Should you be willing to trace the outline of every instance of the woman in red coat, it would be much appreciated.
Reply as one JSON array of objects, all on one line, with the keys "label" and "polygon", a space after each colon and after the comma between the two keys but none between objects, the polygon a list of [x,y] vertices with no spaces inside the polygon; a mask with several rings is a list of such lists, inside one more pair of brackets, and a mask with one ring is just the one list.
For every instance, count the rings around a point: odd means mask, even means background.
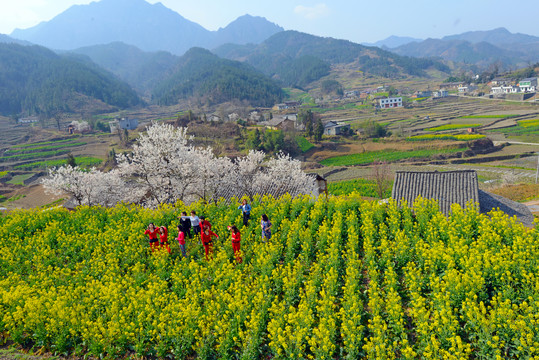
[{"label": "woman in red coat", "polygon": [[152,252],[156,250],[158,246],[158,238],[159,230],[153,223],[149,223],[148,227],[146,230],[144,234],[149,235],[149,242],[150,248]]},{"label": "woman in red coat", "polygon": [[206,260],[209,260],[210,257],[213,252],[213,242],[212,237],[218,238],[218,234],[213,233],[207,226],[202,233],[201,231],[201,241],[203,245],[205,250]]},{"label": "woman in red coat", "polygon": [[160,243],[161,249],[165,248],[168,252],[170,255],[171,251],[171,250],[168,244],[168,230],[165,226],[161,226],[159,229],[160,237]]},{"label": "woman in red coat", "polygon": [[234,254],[238,263],[242,263],[242,259],[240,254],[240,250],[241,234],[238,229],[235,225],[230,225],[232,226],[228,226],[228,228],[231,232],[232,246]]}]

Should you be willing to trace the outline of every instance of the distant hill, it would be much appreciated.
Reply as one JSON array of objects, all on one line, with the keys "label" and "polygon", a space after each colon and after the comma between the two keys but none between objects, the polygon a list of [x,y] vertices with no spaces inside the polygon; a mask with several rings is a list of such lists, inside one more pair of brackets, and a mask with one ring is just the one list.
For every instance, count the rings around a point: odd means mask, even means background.
[{"label": "distant hill", "polygon": [[[446,65],[437,60],[427,59],[417,59],[400,56],[376,47],[368,47],[344,40],[320,37],[295,31],[284,31],[274,35],[259,45],[247,45],[241,46],[228,44],[213,50],[215,53],[222,57],[246,62],[268,75],[280,79],[286,85],[293,85],[297,78],[307,78],[311,81],[317,80],[329,71],[329,65],[354,63],[359,69],[367,73],[388,77],[395,77],[407,75],[426,76],[425,69],[436,68],[443,71],[449,71]],[[295,68],[296,72],[289,72],[291,67]],[[303,63],[310,64],[305,66],[297,66]]]},{"label": "distant hill", "polygon": [[165,51],[153,52],[145,52],[134,46],[125,44],[120,42],[116,42],[105,45],[98,45],[76,49],[71,52],[86,55],[94,62],[105,69],[113,73],[133,87],[142,93],[149,94],[154,87],[171,71],[175,64],[179,61],[179,57]]},{"label": "distant hill", "polygon": [[504,28],[500,28],[489,31],[476,31],[455,35],[447,36],[441,39],[427,39],[421,42],[412,42],[390,50],[395,53],[401,55],[421,58],[426,57],[436,57],[448,60],[484,67],[496,62],[501,63],[507,67],[519,66],[526,66],[529,62],[536,63],[539,59],[539,37],[522,34],[513,34]]},{"label": "distant hill", "polygon": [[176,104],[181,99],[196,97],[201,101],[211,105],[236,100],[247,102],[254,106],[270,106],[282,100],[283,93],[280,87],[273,81],[247,64],[220,58],[209,51],[201,48],[192,48],[182,56],[169,77],[156,87],[153,93],[153,100],[158,103],[164,105]]},{"label": "distant hill", "polygon": [[126,84],[89,61],[68,56],[61,56],[45,48],[38,46],[23,46],[16,44],[0,44],[0,113],[8,115],[22,113],[38,114],[42,113],[50,115],[52,111],[60,110],[69,112],[75,109],[69,109],[69,104],[76,99],[79,106],[81,101],[90,101],[94,99],[119,108],[124,108],[139,104],[140,100],[134,91]]},{"label": "distant hill", "polygon": [[512,33],[502,27],[491,30],[485,31],[474,31],[453,35],[443,37],[442,40],[462,40],[474,43],[486,42],[494,45],[513,44],[522,44],[539,43],[539,37],[535,36],[518,33]]},{"label": "distant hill", "polygon": [[10,44],[11,43],[23,45],[33,45],[29,42],[25,41],[16,39],[4,34],[0,34],[0,43],[6,43]]},{"label": "distant hill", "polygon": [[392,35],[385,39],[378,41],[374,43],[362,43],[362,45],[369,46],[374,46],[382,48],[387,48],[391,49],[394,48],[410,43],[415,42],[419,42],[423,41],[423,39],[408,37],[404,37]]},{"label": "distant hill", "polygon": [[85,5],[74,5],[51,20],[23,30],[17,29],[11,33],[12,37],[59,50],[70,50],[88,46],[108,44],[112,42],[121,42],[135,46],[145,51],[165,51],[181,55],[190,48],[195,46],[209,48],[219,46],[225,42],[234,41],[241,44],[249,42],[258,43],[283,29],[261,17],[242,16],[228,26],[215,32],[210,31],[167,8],[160,3],[150,4],[143,0],[102,0]]},{"label": "distant hill", "polygon": [[497,61],[507,64],[513,63],[514,53],[504,50],[486,42],[482,42],[474,44],[463,40],[450,40],[428,39],[419,43],[410,43],[391,50],[398,54],[406,56],[429,57],[439,57],[448,60],[464,63],[484,66]]},{"label": "distant hill", "polygon": [[242,44],[257,44],[265,40],[275,34],[284,30],[283,28],[269,21],[262,17],[254,17],[250,15],[245,15],[238,18],[225,27],[213,32],[214,39],[210,48],[214,48],[227,43]]}]

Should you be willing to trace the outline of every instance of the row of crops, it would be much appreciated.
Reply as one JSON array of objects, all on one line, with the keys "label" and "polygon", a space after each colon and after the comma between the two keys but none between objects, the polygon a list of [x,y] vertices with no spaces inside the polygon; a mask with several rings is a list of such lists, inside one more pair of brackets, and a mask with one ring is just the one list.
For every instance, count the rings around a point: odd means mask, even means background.
[{"label": "row of crops", "polygon": [[[111,209],[83,207],[74,212],[59,209],[10,212],[0,218],[0,327],[2,338],[28,347],[45,348],[57,353],[115,357],[130,355],[178,358],[229,359],[304,359],[364,358],[375,359],[515,359],[539,357],[539,255],[537,229],[527,229],[499,212],[487,216],[478,214],[473,206],[464,211],[456,206],[448,219],[438,212],[436,204],[418,200],[414,210],[401,209],[393,202],[383,204],[364,202],[354,194],[315,201],[309,198],[255,199],[250,226],[242,228],[243,264],[235,263],[226,225],[242,223],[237,204],[163,206],[156,210],[120,205]],[[143,232],[149,222],[175,227],[179,213],[193,209],[209,218],[217,235],[213,260],[204,261],[203,250],[196,240],[188,240],[188,258],[183,260],[171,233],[172,255],[167,252],[150,253]],[[265,212],[273,223],[273,237],[266,243],[261,242],[258,218]]]},{"label": "row of crops", "polygon": [[[44,169],[49,167],[60,166],[66,163],[65,159],[68,153],[77,148],[86,145],[86,142],[80,141],[80,137],[73,137],[65,139],[60,138],[54,140],[23,144],[11,146],[8,150],[4,151],[3,156],[0,156],[0,162],[11,162],[15,163],[12,169],[19,170],[23,170],[28,171],[36,169]],[[94,166],[100,164],[103,160],[93,157],[78,157],[74,159],[78,165],[85,167]],[[60,159],[50,159],[53,157],[60,157],[64,157]]]}]

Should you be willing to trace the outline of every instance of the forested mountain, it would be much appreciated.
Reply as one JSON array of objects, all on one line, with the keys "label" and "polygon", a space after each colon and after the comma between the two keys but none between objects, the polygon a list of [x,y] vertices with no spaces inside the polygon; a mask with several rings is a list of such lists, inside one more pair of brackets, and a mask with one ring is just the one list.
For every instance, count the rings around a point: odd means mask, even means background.
[{"label": "forested mountain", "polygon": [[242,16],[228,26],[217,31],[210,31],[198,24],[188,20],[159,2],[151,4],[143,0],[101,0],[85,5],[75,5],[48,21],[27,29],[17,29],[11,33],[12,37],[59,50],[70,50],[88,46],[108,44],[112,42],[121,42],[135,46],[145,51],[168,51],[174,54],[181,55],[190,48],[195,46],[207,48],[215,47],[230,41],[241,44],[250,42],[259,43],[275,33],[283,29],[261,17]]},{"label": "forested mountain", "polygon": [[523,34],[514,34],[503,28],[499,28],[488,31],[476,31],[443,37],[442,39],[427,39],[421,42],[412,42],[390,50],[396,54],[420,58],[427,57],[437,57],[448,60],[485,67],[493,63],[500,63],[507,66],[525,66],[529,63],[535,63],[539,57],[539,37]]},{"label": "forested mountain", "polygon": [[97,45],[73,50],[74,53],[86,55],[94,62],[105,69],[113,73],[126,82],[134,88],[143,93],[149,93],[171,70],[179,60],[179,57],[165,51],[153,52],[145,52],[134,46],[125,44],[120,42],[116,42],[105,45]]},{"label": "forested mountain", "polygon": [[69,109],[70,100],[81,97],[96,99],[113,106],[124,108],[139,104],[140,100],[134,91],[126,84],[89,61],[85,61],[71,56],[61,56],[45,48],[38,46],[24,46],[16,44],[6,44],[0,43],[0,114],[17,114],[22,112],[30,114],[39,114],[43,113],[49,115],[56,111],[70,111],[76,109]]},{"label": "forested mountain", "polygon": [[25,41],[16,39],[4,34],[0,34],[0,43],[13,43],[23,45],[33,45],[29,42]]},{"label": "forested mountain", "polygon": [[172,74],[153,91],[153,100],[160,104],[169,105],[177,103],[179,99],[186,99],[192,97],[196,97],[210,105],[235,100],[247,101],[254,106],[270,106],[282,100],[283,94],[281,88],[273,81],[246,64],[221,58],[202,48],[192,48],[185,55],[181,57]]},{"label": "forested mountain", "polygon": [[[314,80],[324,75],[322,62],[328,64],[353,63],[361,70],[367,73],[390,77],[407,75],[426,76],[425,70],[429,68],[436,68],[443,71],[449,71],[446,65],[436,60],[405,57],[374,47],[368,47],[344,40],[339,40],[331,38],[325,38],[294,31],[284,31],[274,35],[259,45],[250,45],[238,46],[226,45],[213,50],[219,56],[231,59],[245,61],[266,74],[280,79],[286,84],[293,84],[294,80],[287,75],[288,70],[295,61],[308,62],[311,66],[303,67],[304,72],[318,75],[310,77]],[[295,74],[295,78],[303,78],[303,74]],[[319,59],[318,63],[313,62],[313,58]],[[302,71],[302,66],[297,66],[298,71]]]},{"label": "forested mountain", "polygon": [[482,42],[474,44],[461,40],[450,40],[428,39],[419,43],[414,42],[392,49],[396,54],[407,56],[430,57],[439,57],[448,60],[481,66],[485,66],[494,62],[499,61],[506,64],[513,63],[514,53],[506,51],[486,42]]}]

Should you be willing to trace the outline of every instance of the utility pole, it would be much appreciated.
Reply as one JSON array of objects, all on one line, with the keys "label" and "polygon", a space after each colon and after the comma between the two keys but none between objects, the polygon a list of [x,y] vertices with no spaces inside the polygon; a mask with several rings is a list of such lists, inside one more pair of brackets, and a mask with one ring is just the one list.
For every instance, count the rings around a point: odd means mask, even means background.
[{"label": "utility pole", "polygon": [[536,185],[538,183],[539,171],[539,152],[535,153],[538,155],[538,160],[536,174],[535,181]]}]

